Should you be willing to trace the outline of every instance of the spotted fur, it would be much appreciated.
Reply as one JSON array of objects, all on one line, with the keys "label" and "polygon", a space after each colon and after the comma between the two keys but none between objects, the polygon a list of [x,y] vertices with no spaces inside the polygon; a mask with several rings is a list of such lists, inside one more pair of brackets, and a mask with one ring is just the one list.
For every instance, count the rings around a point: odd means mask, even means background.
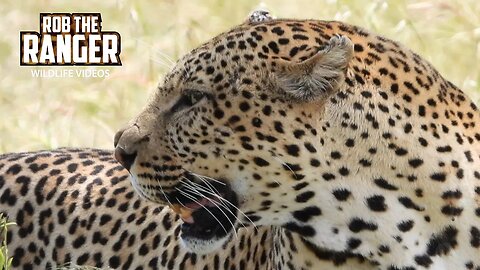
[{"label": "spotted fur", "polygon": [[[180,243],[179,236],[180,219],[169,208],[141,199],[132,188],[127,171],[114,160],[111,151],[92,149],[58,149],[60,150],[0,155],[0,211],[18,224],[9,228],[7,236],[9,253],[13,258],[12,269],[54,269],[66,264],[93,266],[106,269],[300,269],[320,265],[326,269],[339,264],[345,267],[367,265],[364,260],[352,256],[338,255],[322,250],[319,260],[310,249],[306,249],[300,237],[278,227],[242,228],[238,230],[238,238],[234,238],[216,253],[205,255],[190,254]],[[301,250],[302,255],[295,254]]]}]

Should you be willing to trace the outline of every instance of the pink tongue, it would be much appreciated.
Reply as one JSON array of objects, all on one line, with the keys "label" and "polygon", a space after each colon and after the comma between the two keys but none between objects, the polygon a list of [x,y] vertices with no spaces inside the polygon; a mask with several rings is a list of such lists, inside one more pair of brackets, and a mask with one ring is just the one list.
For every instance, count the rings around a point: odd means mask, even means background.
[{"label": "pink tongue", "polygon": [[189,217],[185,219],[182,217],[181,216],[182,221],[186,223],[193,224],[194,222],[193,217],[189,216],[191,217]]},{"label": "pink tongue", "polygon": [[[190,209],[193,211],[195,211],[201,208],[203,207],[201,206],[209,207],[213,207],[217,206],[213,203],[214,201],[214,199],[209,199],[203,198],[200,200],[201,201],[188,203],[184,205],[185,207]],[[194,220],[192,216],[191,216],[186,219],[182,218],[183,222],[191,224],[194,223]]]},{"label": "pink tongue", "polygon": [[185,204],[185,207],[189,208],[194,211],[201,208],[203,206],[213,207],[217,206],[213,203],[214,199],[210,199],[202,198],[201,200],[197,202],[193,202]]}]

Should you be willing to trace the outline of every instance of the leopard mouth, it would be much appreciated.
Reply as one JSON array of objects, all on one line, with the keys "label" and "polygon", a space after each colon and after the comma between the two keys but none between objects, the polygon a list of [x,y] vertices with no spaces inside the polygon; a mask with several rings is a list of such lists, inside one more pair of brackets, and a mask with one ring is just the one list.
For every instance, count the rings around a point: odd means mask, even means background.
[{"label": "leopard mouth", "polygon": [[[217,241],[223,240],[229,236],[235,228],[237,219],[237,196],[225,182],[217,181],[208,181],[204,180],[200,183],[196,183],[192,180],[196,178],[188,174],[185,178],[189,181],[182,181],[182,183],[170,197],[171,209],[179,215],[183,222],[181,226],[181,237],[185,244],[190,242],[197,243],[203,241],[207,241],[210,243]],[[197,249],[192,246],[191,249]]]}]

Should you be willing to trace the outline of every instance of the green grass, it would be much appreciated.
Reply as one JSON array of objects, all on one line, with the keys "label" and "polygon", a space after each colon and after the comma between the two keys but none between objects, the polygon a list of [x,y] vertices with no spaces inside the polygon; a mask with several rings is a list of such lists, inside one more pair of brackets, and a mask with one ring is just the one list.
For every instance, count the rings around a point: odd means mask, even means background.
[{"label": "green grass", "polygon": [[[10,221],[0,212],[0,241],[1,239],[0,246],[0,270],[10,270],[13,258],[9,254],[7,243],[7,236],[8,228],[17,224]],[[109,270],[112,268],[99,268],[88,266],[81,266],[70,263],[54,268],[57,270]]]},{"label": "green grass", "polygon": [[[27,1],[5,0],[0,3],[0,81],[0,152],[32,150],[65,146],[89,146],[112,148],[114,132],[141,110],[151,92],[172,64],[169,59],[176,59],[202,42],[242,21],[251,10],[259,5],[257,1],[188,0],[138,1],[129,0],[107,1]],[[425,1],[401,0],[326,0],[322,1],[300,0],[268,0],[263,3],[276,17],[310,18],[347,21],[400,41],[419,53],[434,64],[442,74],[466,91],[477,103],[480,99],[480,4],[478,0]],[[38,30],[38,15],[42,12],[102,12],[103,29],[119,31],[122,37],[122,67],[110,67],[111,76],[107,79],[61,78],[45,79],[35,79],[30,76],[30,67],[18,67],[19,30]]]},{"label": "green grass", "polygon": [[0,213],[0,239],[2,239],[1,243],[0,244],[0,270],[9,270],[12,262],[13,258],[8,256],[7,237],[8,227],[13,225],[17,225],[13,222],[9,222],[6,217],[4,217],[3,213]]}]

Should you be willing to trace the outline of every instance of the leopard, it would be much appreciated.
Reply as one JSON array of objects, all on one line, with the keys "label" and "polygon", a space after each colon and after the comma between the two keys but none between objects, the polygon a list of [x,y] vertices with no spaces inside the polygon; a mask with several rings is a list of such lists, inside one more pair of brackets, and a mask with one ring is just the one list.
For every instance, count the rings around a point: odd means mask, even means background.
[{"label": "leopard", "polygon": [[444,78],[429,62],[399,43],[350,24],[336,21],[277,19],[262,11],[251,15],[245,22],[213,38],[181,58],[167,75],[143,110],[114,136],[114,151],[93,149],[64,149],[0,155],[0,210],[18,224],[7,232],[8,247],[13,253],[13,267],[25,269],[50,268],[70,263],[120,269],[480,269],[480,148],[479,111],[473,101],[456,86]]},{"label": "leopard", "polygon": [[[184,225],[179,214],[164,205],[141,199],[130,183],[128,171],[115,158],[112,150],[88,148],[61,148],[53,150],[0,154],[0,214],[13,223],[6,232],[1,230],[0,241],[9,248],[6,255],[13,258],[12,269],[226,269],[306,269],[312,268],[329,269],[369,269],[369,264],[363,257],[348,253],[337,253],[324,249],[314,248],[299,235],[279,226],[241,226],[235,229],[230,241],[226,242],[219,251],[206,254],[192,252],[186,249],[180,235]],[[272,18],[268,11],[253,11],[245,23],[253,23]]]},{"label": "leopard", "polygon": [[4,154],[0,155],[0,210],[14,225],[9,226],[5,239],[3,233],[0,237],[1,243],[5,240],[12,261],[12,269],[161,269],[211,269],[307,269],[313,265],[328,269],[337,265],[345,269],[365,269],[368,264],[364,259],[351,255],[305,249],[300,256],[295,254],[305,247],[301,237],[280,227],[262,226],[255,228],[238,228],[235,235],[221,250],[207,255],[190,252],[182,246],[180,235],[182,222],[179,216],[168,207],[142,199],[131,186],[128,171],[113,158],[113,151],[100,149],[63,148],[54,150]]},{"label": "leopard", "polygon": [[229,240],[236,227],[251,223],[257,226],[279,226],[302,237],[306,248],[359,256],[374,266],[370,269],[480,269],[480,114],[477,106],[461,89],[446,79],[426,60],[400,43],[370,32],[360,27],[336,21],[275,19],[260,15],[254,21],[242,24],[213,38],[182,57],[159,85],[143,110],[115,135],[115,158],[130,172],[133,186],[143,198],[170,207],[183,221],[180,238],[187,249],[198,254],[217,252]]}]

